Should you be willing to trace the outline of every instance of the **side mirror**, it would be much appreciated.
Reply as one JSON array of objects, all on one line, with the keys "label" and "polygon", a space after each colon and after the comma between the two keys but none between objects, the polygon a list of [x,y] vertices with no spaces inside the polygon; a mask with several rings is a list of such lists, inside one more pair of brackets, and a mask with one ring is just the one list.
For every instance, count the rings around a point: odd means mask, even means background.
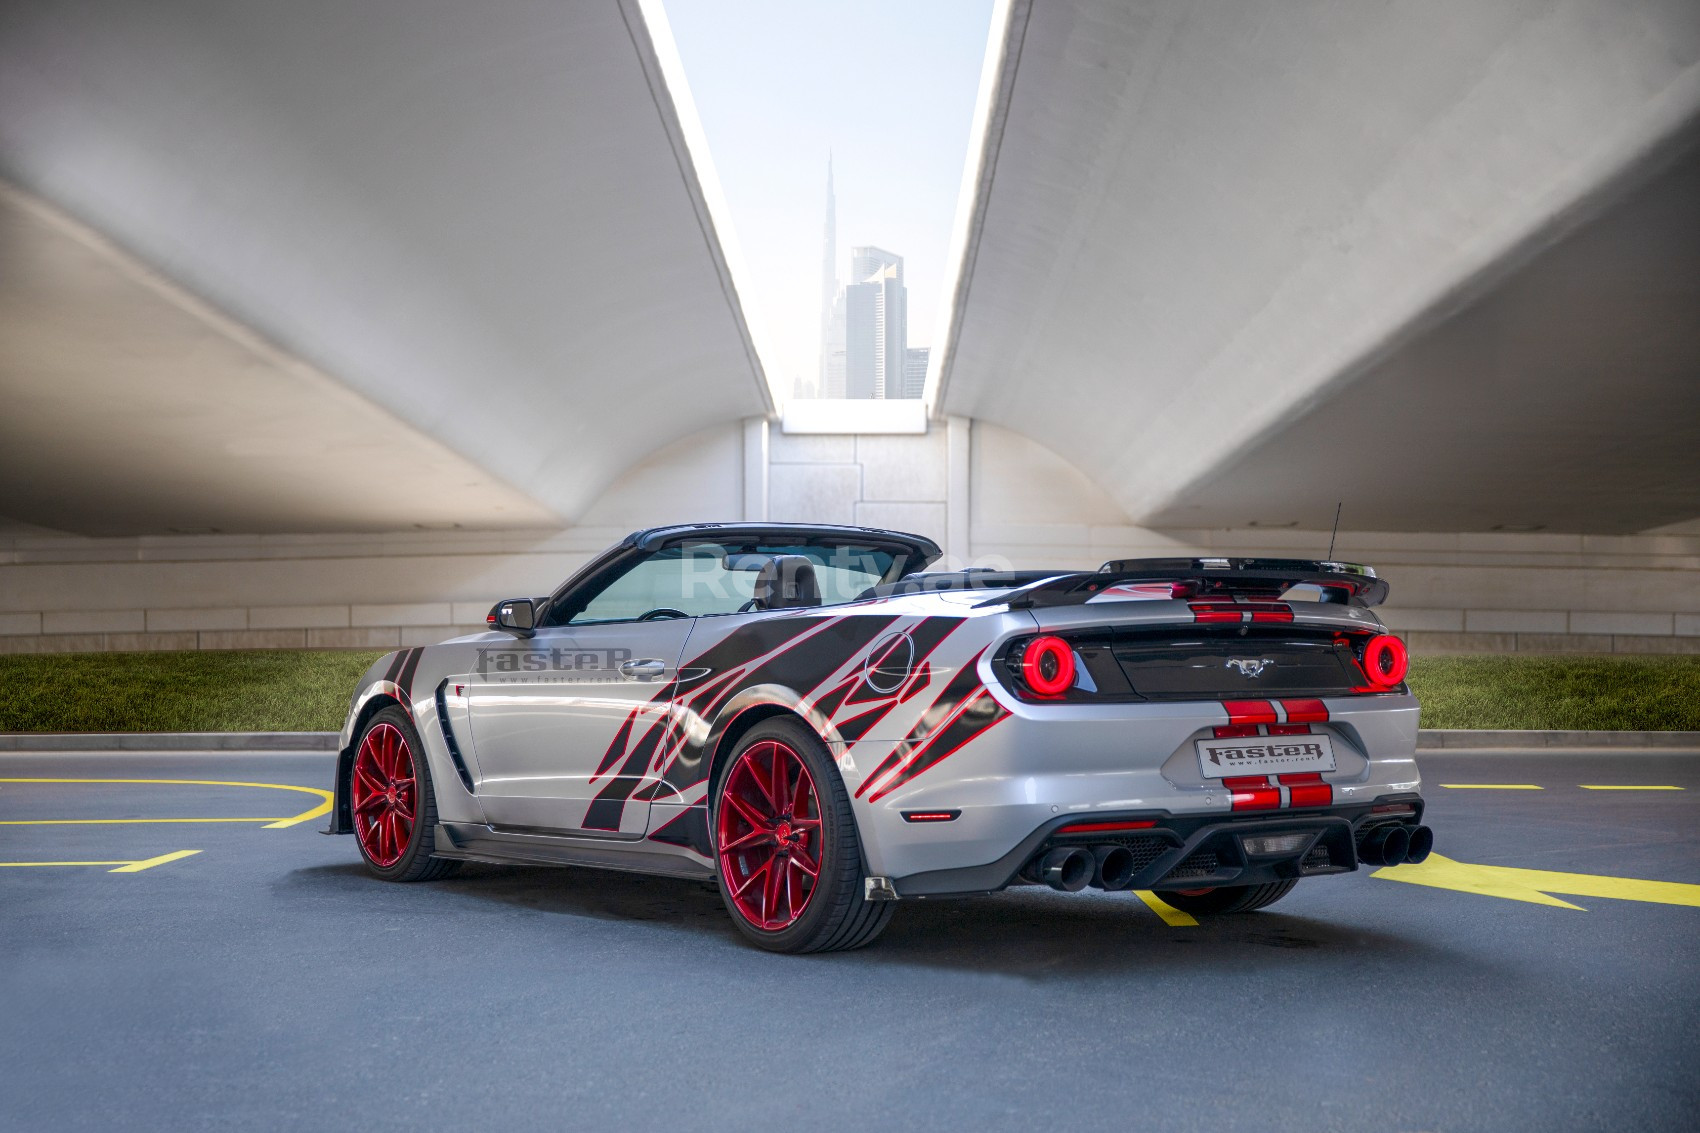
[{"label": "side mirror", "polygon": [[498,601],[487,616],[488,627],[511,633],[518,637],[529,638],[535,634],[536,611],[532,599],[521,598]]}]

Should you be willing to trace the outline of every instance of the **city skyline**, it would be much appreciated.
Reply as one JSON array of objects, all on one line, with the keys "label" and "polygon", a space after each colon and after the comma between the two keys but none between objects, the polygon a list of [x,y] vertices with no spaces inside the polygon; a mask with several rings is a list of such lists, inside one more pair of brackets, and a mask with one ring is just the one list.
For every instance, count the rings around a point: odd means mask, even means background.
[{"label": "city skyline", "polygon": [[849,281],[839,286],[840,251],[837,243],[836,200],[833,163],[829,155],[823,233],[818,369],[814,378],[798,375],[792,393],[802,398],[913,398],[921,396],[930,349],[910,347],[908,291],[903,256],[872,244],[851,247]]},{"label": "city skyline", "polygon": [[741,300],[760,318],[763,360],[774,387],[790,395],[800,378],[820,380],[822,330],[822,170],[830,158],[834,164],[839,275],[848,275],[851,247],[878,246],[903,253],[908,289],[908,339],[932,345],[944,290],[954,275],[947,257],[992,12],[991,0],[949,0],[921,5],[894,2],[793,4],[769,0],[664,0],[667,14],[749,275]]}]

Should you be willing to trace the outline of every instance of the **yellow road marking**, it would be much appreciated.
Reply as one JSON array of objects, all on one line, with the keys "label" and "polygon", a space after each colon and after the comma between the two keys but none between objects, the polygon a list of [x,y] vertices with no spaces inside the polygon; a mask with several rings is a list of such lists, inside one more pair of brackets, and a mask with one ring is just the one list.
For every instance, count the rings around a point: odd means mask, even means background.
[{"label": "yellow road marking", "polygon": [[[282,829],[328,814],[333,802],[333,793],[324,789],[294,785],[237,781],[212,781],[165,779],[60,778],[0,778],[0,783],[69,784],[148,784],[254,788],[293,791],[317,796],[322,800],[317,806],[299,814],[283,818],[82,820],[62,820],[67,823],[84,821],[114,824],[155,822],[214,821],[243,821],[268,823],[261,829]],[[26,821],[8,822],[3,824],[59,824],[61,820],[42,820],[38,823]]]},{"label": "yellow road marking", "polygon": [[195,850],[183,850],[169,853],[144,860],[132,862],[120,868],[108,871],[114,873],[131,873],[140,872],[164,864],[191,856],[201,851]]},{"label": "yellow road marking", "polygon": [[1170,927],[1198,927],[1198,921],[1192,916],[1167,904],[1151,890],[1134,890],[1136,894],[1145,905],[1155,913]]},{"label": "yellow road marking", "polygon": [[1680,791],[1686,789],[1680,786],[1660,785],[1581,785],[1581,789],[1605,791],[1637,791],[1641,790],[1656,791]]},{"label": "yellow road marking", "polygon": [[1519,790],[1543,790],[1544,788],[1538,785],[1528,784],[1497,784],[1475,783],[1444,783],[1439,785],[1447,789]]},{"label": "yellow road marking", "polygon": [[1582,907],[1549,895],[1554,892],[1570,895],[1700,907],[1700,885],[1595,875],[1474,864],[1456,861],[1433,853],[1423,864],[1379,868],[1370,876],[1586,912]]},{"label": "yellow road marking", "polygon": [[112,873],[131,873],[138,872],[200,853],[200,850],[184,850],[169,853],[148,859],[136,861],[57,861],[35,862],[0,862],[0,868],[55,867],[81,867],[112,866],[121,867],[107,870]]},{"label": "yellow road marking", "polygon": [[235,823],[272,823],[280,820],[268,817],[191,817],[185,818],[80,819],[24,820],[0,820],[0,826],[21,825],[114,824]]}]

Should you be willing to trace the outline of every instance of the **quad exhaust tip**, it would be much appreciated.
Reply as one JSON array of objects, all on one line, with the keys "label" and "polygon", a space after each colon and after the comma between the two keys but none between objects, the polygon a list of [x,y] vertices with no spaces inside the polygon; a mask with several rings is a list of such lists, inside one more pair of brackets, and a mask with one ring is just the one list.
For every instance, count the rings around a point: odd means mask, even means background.
[{"label": "quad exhaust tip", "polygon": [[1136,871],[1134,858],[1130,850],[1124,846],[1104,845],[1093,848],[1094,866],[1091,885],[1110,892],[1126,889],[1132,881]]},{"label": "quad exhaust tip", "polygon": [[1060,848],[1050,851],[1040,860],[1038,873],[1040,880],[1054,889],[1064,892],[1077,892],[1086,887],[1093,879],[1095,872],[1095,860],[1093,854],[1082,848]]},{"label": "quad exhaust tip", "polygon": [[1374,830],[1366,838],[1359,850],[1360,860],[1367,864],[1389,866],[1404,864],[1419,864],[1428,858],[1433,848],[1433,834],[1431,829],[1425,826],[1406,827],[1398,825],[1389,825]]}]

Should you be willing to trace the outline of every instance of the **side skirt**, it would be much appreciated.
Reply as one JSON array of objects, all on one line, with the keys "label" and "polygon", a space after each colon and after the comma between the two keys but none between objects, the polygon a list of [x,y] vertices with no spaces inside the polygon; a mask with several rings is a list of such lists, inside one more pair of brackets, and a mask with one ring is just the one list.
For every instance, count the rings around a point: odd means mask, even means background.
[{"label": "side skirt", "polygon": [[519,833],[468,823],[442,823],[437,826],[437,857],[505,864],[576,866],[710,881],[714,876],[712,865],[689,858],[671,846],[640,850],[611,844],[606,840],[546,834]]}]

